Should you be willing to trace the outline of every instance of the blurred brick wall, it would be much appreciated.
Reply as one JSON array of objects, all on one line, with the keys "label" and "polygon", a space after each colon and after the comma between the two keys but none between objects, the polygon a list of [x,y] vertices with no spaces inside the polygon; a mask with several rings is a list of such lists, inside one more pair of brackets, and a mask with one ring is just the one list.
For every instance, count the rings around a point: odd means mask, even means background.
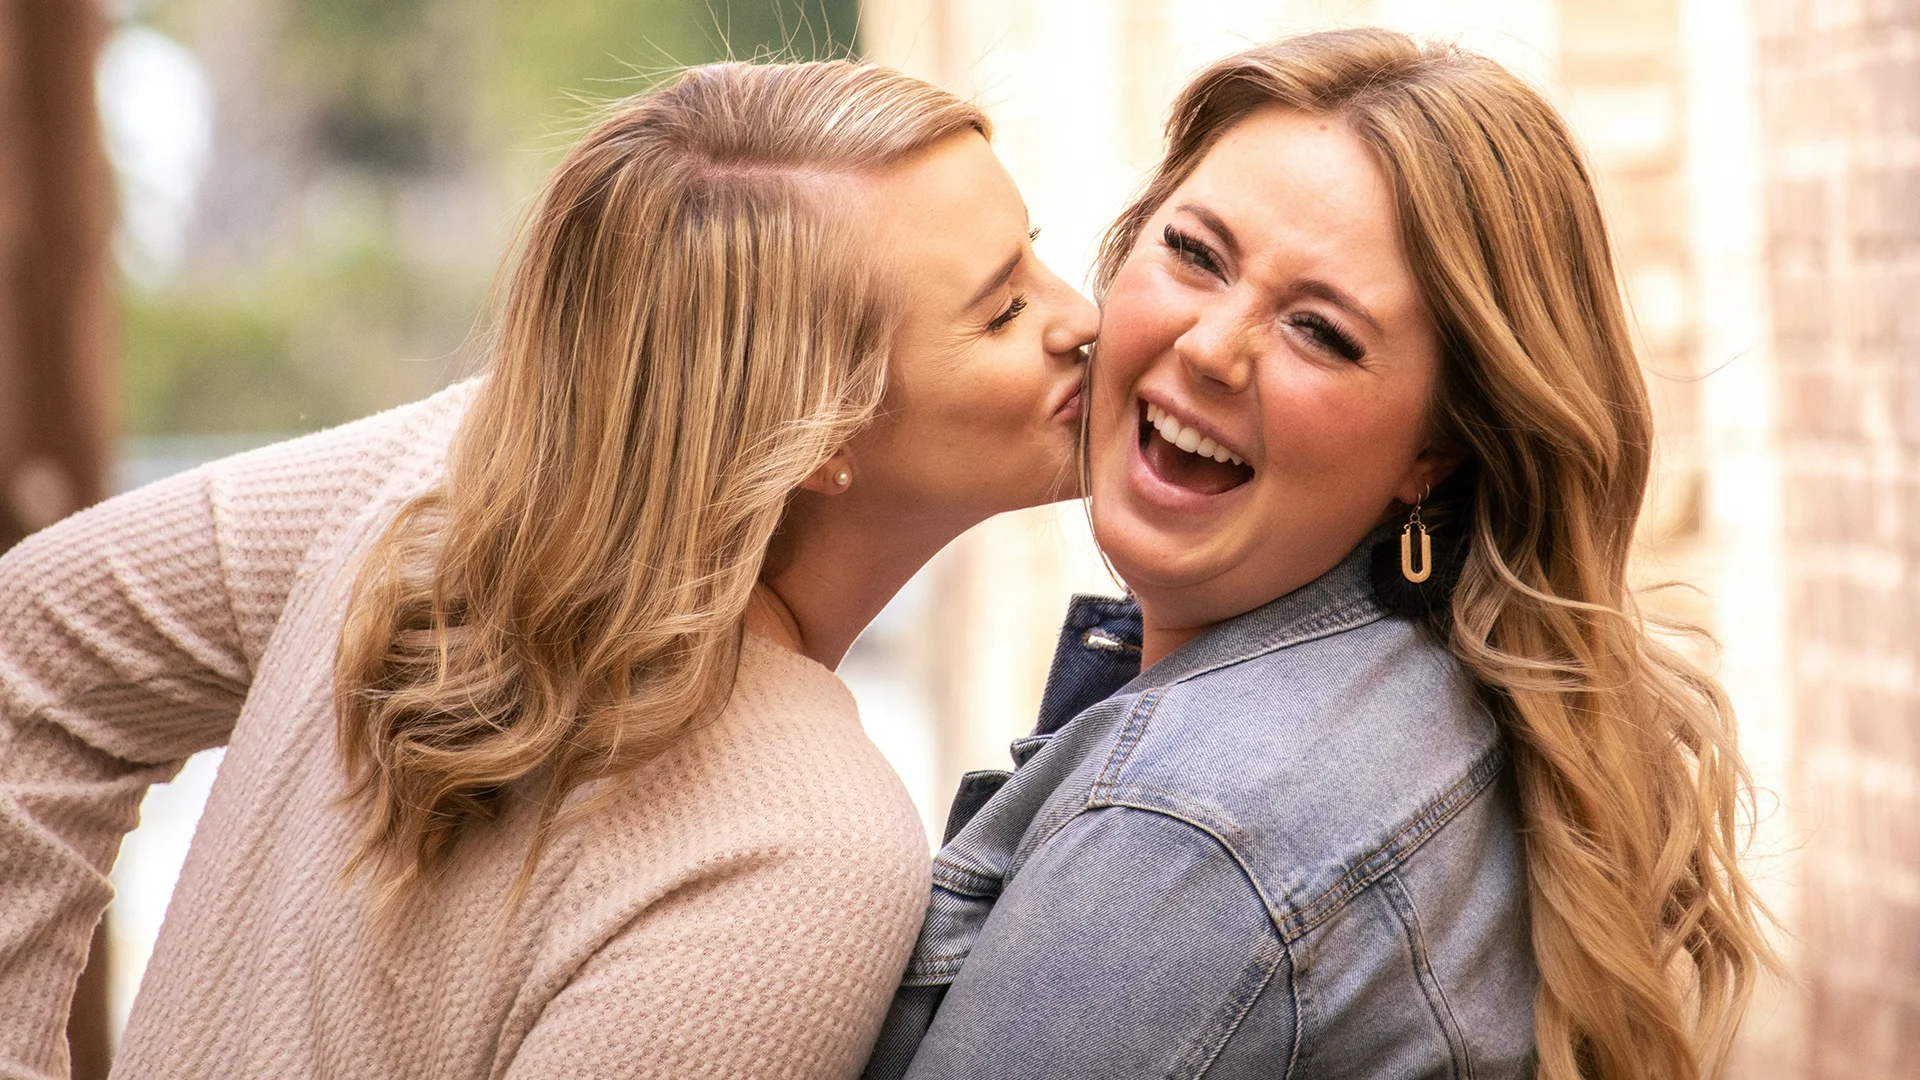
[{"label": "blurred brick wall", "polygon": [[[1681,557],[1699,532],[1702,461],[1700,448],[1695,309],[1696,287],[1684,186],[1688,133],[1684,123],[1681,25],[1678,0],[1559,0],[1559,98],[1590,157],[1612,237],[1617,269],[1623,286],[1656,420],[1658,468],[1638,540],[1663,561]],[[1682,608],[1670,614],[1697,621],[1705,616],[1678,593],[1657,596],[1655,603]]]},{"label": "blurred brick wall", "polygon": [[1912,0],[1757,0],[1756,5],[1769,246],[1767,261],[1781,404],[1790,647],[1798,760],[1795,798],[1812,837],[1802,857],[1802,971],[1807,988],[1809,1075],[1857,1080],[1920,1076],[1920,657],[1920,4]]}]

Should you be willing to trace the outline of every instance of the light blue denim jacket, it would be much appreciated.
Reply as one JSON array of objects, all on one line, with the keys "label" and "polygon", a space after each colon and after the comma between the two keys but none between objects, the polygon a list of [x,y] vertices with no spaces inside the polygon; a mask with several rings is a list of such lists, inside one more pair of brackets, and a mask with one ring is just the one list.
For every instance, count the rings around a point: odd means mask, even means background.
[{"label": "light blue denim jacket", "polygon": [[1372,594],[1365,545],[1310,585],[1215,628],[1138,674],[1139,611],[1126,602],[1077,597],[1063,629],[1037,733],[1013,744],[1014,771],[970,774],[957,797],[922,933],[866,1074],[871,1078],[1179,1077],[1184,1078],[1531,1077],[1535,970],[1529,943],[1523,847],[1499,729],[1447,651],[1409,621],[1385,615]]}]

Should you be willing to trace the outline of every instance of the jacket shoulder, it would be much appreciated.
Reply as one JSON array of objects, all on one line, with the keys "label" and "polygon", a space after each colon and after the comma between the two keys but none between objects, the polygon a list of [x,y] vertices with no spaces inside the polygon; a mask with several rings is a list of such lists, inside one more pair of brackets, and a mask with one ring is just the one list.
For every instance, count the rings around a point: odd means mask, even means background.
[{"label": "jacket shoulder", "polygon": [[1501,736],[1472,681],[1445,649],[1407,620],[1386,617],[1334,635],[1250,656],[1143,695],[1120,746],[1095,792],[1096,801],[1171,813],[1217,835],[1264,892],[1283,933],[1305,931],[1408,857],[1470,804],[1493,788],[1504,767]]}]

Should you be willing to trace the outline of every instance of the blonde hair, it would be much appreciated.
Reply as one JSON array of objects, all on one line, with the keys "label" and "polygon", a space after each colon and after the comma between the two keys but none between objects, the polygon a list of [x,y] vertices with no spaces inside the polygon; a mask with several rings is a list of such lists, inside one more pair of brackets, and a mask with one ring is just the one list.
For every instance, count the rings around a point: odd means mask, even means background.
[{"label": "blonde hair", "polygon": [[1738,865],[1742,826],[1753,805],[1726,694],[1709,675],[1649,635],[1625,576],[1651,463],[1651,416],[1589,170],[1564,122],[1538,92],[1487,58],[1378,29],[1308,34],[1248,50],[1210,66],[1181,93],[1168,124],[1168,154],[1104,240],[1096,285],[1103,298],[1147,221],[1227,130],[1256,110],[1274,105],[1340,117],[1374,152],[1396,195],[1402,241],[1444,346],[1442,373],[1431,411],[1434,438],[1470,452],[1470,463],[1434,493],[1436,516],[1465,535],[1458,583],[1430,624],[1479,683],[1508,736],[1519,793],[1528,870],[1531,938],[1540,973],[1534,1016],[1542,1077],[1685,1078],[1719,1075],[1758,970],[1775,963],[1763,936],[1764,913]]},{"label": "blonde hair", "polygon": [[450,449],[445,482],[407,505],[367,555],[353,592],[335,669],[339,738],[350,798],[371,811],[350,873],[370,865],[389,904],[441,863],[466,827],[499,814],[512,791],[538,801],[541,819],[518,886],[523,888],[545,842],[595,804],[561,805],[583,782],[628,774],[724,705],[736,674],[745,608],[791,493],[878,409],[896,306],[863,246],[848,181],[903,160],[953,134],[990,131],[980,110],[935,87],[884,68],[838,61],[788,64],[723,63],[688,70],[664,89],[619,103],[568,153],[547,181],[510,261],[487,374]]}]

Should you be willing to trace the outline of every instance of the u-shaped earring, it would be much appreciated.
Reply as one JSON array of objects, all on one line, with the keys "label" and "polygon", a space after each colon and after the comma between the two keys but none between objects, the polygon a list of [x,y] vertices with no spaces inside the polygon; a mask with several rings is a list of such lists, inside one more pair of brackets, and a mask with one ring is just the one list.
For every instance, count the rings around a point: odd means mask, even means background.
[{"label": "u-shaped earring", "polygon": [[[1403,528],[1400,539],[1401,565],[1402,576],[1410,583],[1418,584],[1426,581],[1431,576],[1432,566],[1431,540],[1420,514],[1420,508],[1431,489],[1429,485],[1416,502],[1407,523]],[[1413,533],[1418,530],[1420,547],[1419,570],[1415,570],[1413,556]]]}]

